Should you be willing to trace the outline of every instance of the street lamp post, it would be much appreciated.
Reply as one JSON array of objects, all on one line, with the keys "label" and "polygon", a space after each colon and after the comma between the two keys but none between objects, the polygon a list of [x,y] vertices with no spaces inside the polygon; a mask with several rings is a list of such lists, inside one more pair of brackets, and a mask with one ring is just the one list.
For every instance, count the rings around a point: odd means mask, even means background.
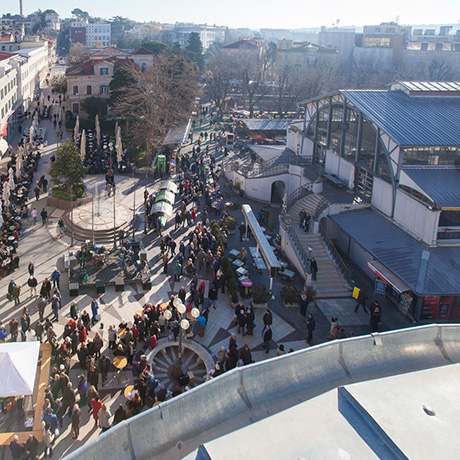
[{"label": "street lamp post", "polygon": [[[136,200],[135,196],[136,190],[135,184],[133,181],[133,216],[132,225],[133,229],[132,240],[135,241],[135,214]],[[134,178],[134,171],[132,174],[133,180]]]},{"label": "street lamp post", "polygon": [[[182,347],[183,339],[183,334],[191,327],[191,322],[193,323],[200,314],[199,309],[195,307],[191,310],[190,315],[191,317],[189,321],[186,316],[186,308],[179,297],[177,295],[173,302],[173,304],[179,315],[180,322],[179,337],[178,359],[176,365],[176,369],[182,371],[182,367],[183,345]],[[168,320],[172,318],[172,314],[170,310],[166,310],[164,314],[165,318]]]},{"label": "street lamp post", "polygon": [[[147,217],[148,219],[147,210],[147,201],[148,197],[147,194],[144,193],[144,234],[147,234]],[[148,171],[146,171],[145,180],[145,191],[147,191],[148,175]]]},{"label": "street lamp post", "polygon": [[74,243],[74,232],[73,213],[73,186],[71,186],[71,247],[73,247]]},{"label": "street lamp post", "polygon": [[116,189],[117,188],[113,187],[113,245],[115,250],[117,248],[116,235],[116,202],[115,197],[116,193]]}]

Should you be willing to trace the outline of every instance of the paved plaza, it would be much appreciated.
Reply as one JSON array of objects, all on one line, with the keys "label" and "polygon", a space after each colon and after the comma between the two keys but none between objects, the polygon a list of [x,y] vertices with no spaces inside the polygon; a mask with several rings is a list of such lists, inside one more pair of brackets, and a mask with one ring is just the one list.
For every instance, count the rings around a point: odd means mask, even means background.
[{"label": "paved plaza", "polygon": [[[173,270],[174,260],[170,261],[168,275],[163,274],[158,235],[152,231],[144,235],[143,198],[144,188],[148,185],[148,192],[155,191],[159,181],[153,182],[144,178],[117,175],[115,179],[117,187],[116,204],[116,220],[130,221],[136,215],[135,238],[140,240],[147,251],[147,257],[150,268],[152,289],[143,291],[141,283],[125,287],[124,292],[116,292],[114,286],[107,287],[104,294],[98,295],[93,291],[89,290],[74,298],[69,296],[67,272],[63,271],[61,281],[62,308],[59,313],[59,319],[54,325],[58,338],[62,337],[65,325],[70,317],[70,301],[76,302],[80,312],[86,309],[89,313],[92,297],[97,297],[100,305],[99,312],[106,331],[110,324],[118,325],[123,319],[131,323],[135,313],[142,309],[147,302],[156,305],[169,301],[182,285],[188,290],[190,279],[182,276],[179,282],[174,282]],[[48,224],[42,226],[39,222],[34,226],[31,218],[25,220],[23,233],[17,251],[21,260],[19,269],[3,279],[0,284],[0,302],[1,320],[5,325],[14,317],[19,320],[23,308],[29,308],[32,326],[38,320],[37,299],[29,295],[27,266],[30,260],[35,264],[35,276],[40,284],[45,277],[49,277],[56,266],[62,270],[65,258],[79,247],[80,242],[75,241],[72,248],[69,234],[59,238],[57,222],[64,211],[46,207],[46,198],[43,194],[37,202],[33,196],[29,201],[29,208],[47,209],[49,216]],[[273,337],[268,355],[263,348],[262,331],[264,309],[255,309],[255,327],[253,336],[238,335],[234,319],[234,308],[227,294],[219,294],[216,309],[210,308],[209,320],[204,337],[195,336],[191,339],[202,345],[214,359],[223,345],[227,350],[230,337],[235,334],[239,350],[245,344],[249,345],[255,362],[275,357],[277,346],[283,344],[286,351],[290,349],[298,350],[307,346],[305,320],[299,313],[298,308],[284,308],[279,294],[283,281],[275,277],[274,290],[274,299],[269,300],[269,307],[273,314]],[[323,300],[317,301],[317,307],[310,304],[308,311],[314,315],[317,324],[312,345],[327,341],[331,317],[338,317],[341,327],[357,335],[370,332],[369,317],[361,311],[354,313],[355,300],[351,299]],[[65,422],[54,449],[53,458],[60,458],[89,440],[99,435],[100,431],[89,419],[88,411],[82,409],[81,434],[77,441],[71,438],[69,422]],[[99,387],[102,400],[114,412],[118,405],[126,402],[124,388],[134,381],[129,365],[120,375],[112,366],[106,385]],[[106,197],[104,189],[104,175],[87,177],[86,182],[89,190],[98,190],[99,197],[94,204],[103,211],[96,225],[111,228],[113,220],[113,197]],[[56,137],[50,121],[42,121],[42,125],[48,128],[47,135],[48,145],[43,148],[36,178],[47,174],[51,156],[56,152]],[[22,286],[21,302],[18,307],[6,299],[7,287],[11,279]],[[91,204],[75,209],[74,216],[82,226],[91,227]],[[384,310],[382,330],[406,325],[401,315],[394,312],[387,316]],[[253,266],[249,255],[248,267],[252,281],[268,284],[268,273],[265,269],[259,273]],[[189,228],[174,230],[174,225],[170,223],[167,230],[178,243],[188,236]],[[235,234],[229,236],[228,247],[240,250],[243,245],[254,246],[255,241],[241,242]],[[81,371],[77,358],[73,357],[71,361],[70,379],[75,383]],[[202,279],[206,284],[206,295],[213,276],[204,269],[197,272],[199,284]],[[239,198],[233,193],[232,200],[251,204],[255,212],[260,208],[260,204]],[[268,207],[271,221],[277,222],[280,209]],[[195,135],[210,128],[208,123],[195,129]],[[239,223],[243,219],[241,211],[231,211]],[[103,350],[112,360],[112,353],[107,350],[107,336],[105,336]],[[300,289],[304,283],[299,277],[294,282]],[[140,344],[136,351],[136,357],[143,353],[143,349]],[[52,317],[49,303],[45,312],[47,317]],[[189,143],[182,151],[187,154],[192,147]],[[222,160],[222,153],[216,153],[217,164]],[[87,335],[92,339],[98,324]],[[225,184],[221,178],[221,188]],[[167,329],[163,337],[170,333]],[[391,320],[386,324],[387,317]]]}]

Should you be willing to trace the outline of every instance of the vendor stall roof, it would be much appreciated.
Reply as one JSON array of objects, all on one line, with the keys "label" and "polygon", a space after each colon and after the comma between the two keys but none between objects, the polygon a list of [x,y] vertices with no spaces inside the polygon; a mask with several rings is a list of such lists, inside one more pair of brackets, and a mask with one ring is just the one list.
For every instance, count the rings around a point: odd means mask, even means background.
[{"label": "vendor stall roof", "polygon": [[4,397],[28,395],[32,395],[34,391],[34,386],[40,347],[40,342],[20,342],[4,343],[0,344],[0,366],[2,370],[0,377],[0,397]]},{"label": "vendor stall roof", "polygon": [[167,190],[161,190],[158,194],[155,200],[155,202],[158,202],[163,200],[167,201],[170,205],[174,204],[175,198],[175,194]]},{"label": "vendor stall roof", "polygon": [[171,127],[168,132],[163,142],[163,145],[178,145],[186,143],[188,139],[191,127],[191,120],[189,120],[187,124],[179,126]]},{"label": "vendor stall roof", "polygon": [[172,181],[168,180],[165,180],[160,183],[159,190],[168,190],[173,193],[176,194],[178,190],[178,188],[176,184]]},{"label": "vendor stall roof", "polygon": [[160,201],[158,202],[157,202],[152,206],[151,213],[161,213],[166,215],[170,218],[173,214],[173,206],[165,201]]}]

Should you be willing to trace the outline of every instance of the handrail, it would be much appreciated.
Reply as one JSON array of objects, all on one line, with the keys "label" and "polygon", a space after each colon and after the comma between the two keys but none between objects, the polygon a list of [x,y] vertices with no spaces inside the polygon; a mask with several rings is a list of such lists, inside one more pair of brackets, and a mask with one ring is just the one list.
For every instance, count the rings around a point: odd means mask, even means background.
[{"label": "handrail", "polygon": [[[111,460],[158,459],[181,459],[202,444],[246,426],[252,426],[260,420],[344,385],[457,363],[460,358],[459,325],[454,324],[432,325],[416,327],[331,341],[250,365],[236,368],[222,375],[118,424],[65,456],[67,460],[107,458],[107,452],[111,452]],[[195,422],[191,423],[184,415],[184,411],[195,414]],[[209,410],[218,405],[220,410]]]},{"label": "handrail", "polygon": [[310,182],[308,183],[303,185],[294,190],[287,198],[287,202],[286,203],[288,207],[290,207],[298,200],[312,193],[313,184]]},{"label": "handrail", "polygon": [[297,256],[301,263],[306,274],[311,274],[311,269],[310,260],[305,251],[295,231],[292,227],[292,224],[287,229],[288,234],[290,238],[292,244],[296,250]]},{"label": "handrail", "polygon": [[351,271],[345,264],[343,260],[339,254],[335,246],[330,239],[325,231],[324,227],[320,222],[319,227],[319,235],[324,245],[329,252],[330,256],[335,264],[337,269],[341,274],[346,281],[351,273]]}]

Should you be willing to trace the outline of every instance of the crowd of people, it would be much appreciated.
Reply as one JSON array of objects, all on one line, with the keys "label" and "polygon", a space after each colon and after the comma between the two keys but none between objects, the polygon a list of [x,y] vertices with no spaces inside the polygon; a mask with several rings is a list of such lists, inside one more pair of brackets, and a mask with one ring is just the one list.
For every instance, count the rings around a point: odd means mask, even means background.
[{"label": "crowd of people", "polygon": [[[43,137],[34,131],[34,137],[30,140],[30,134],[24,133],[18,144],[18,151],[10,151],[10,159],[6,166],[6,171],[0,175],[0,193],[2,197],[1,204],[0,233],[0,278],[19,268],[20,259],[16,252],[22,232],[22,220],[28,217],[30,211],[35,224],[38,211],[34,208],[30,210],[27,203],[30,193],[34,193],[38,201],[41,191],[46,192],[48,182],[44,175],[38,180],[34,180],[34,175],[37,171],[39,161],[41,156],[40,148],[43,144]],[[18,161],[18,155],[22,155],[22,161]]]}]

